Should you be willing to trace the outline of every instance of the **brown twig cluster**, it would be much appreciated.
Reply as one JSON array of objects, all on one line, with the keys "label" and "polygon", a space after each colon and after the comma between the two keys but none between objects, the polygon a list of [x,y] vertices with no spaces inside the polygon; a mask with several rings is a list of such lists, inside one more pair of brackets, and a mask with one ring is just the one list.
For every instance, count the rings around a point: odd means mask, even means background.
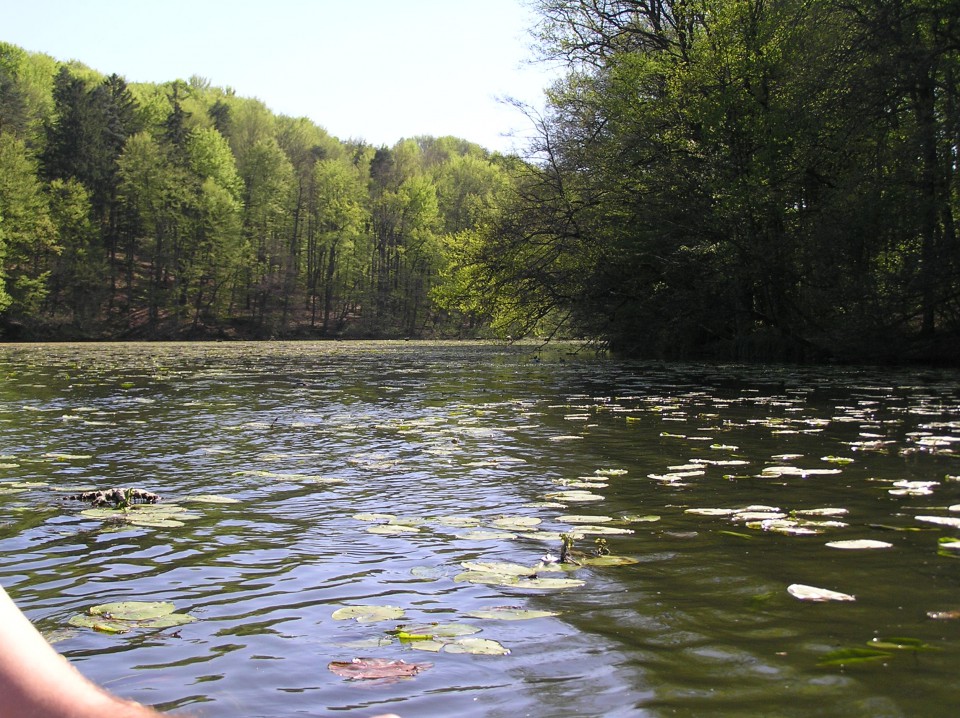
[{"label": "brown twig cluster", "polygon": [[160,501],[161,497],[155,493],[135,488],[130,489],[124,488],[114,488],[110,489],[89,491],[69,496],[67,498],[89,502],[95,507],[111,506],[120,507],[135,504],[154,504]]}]

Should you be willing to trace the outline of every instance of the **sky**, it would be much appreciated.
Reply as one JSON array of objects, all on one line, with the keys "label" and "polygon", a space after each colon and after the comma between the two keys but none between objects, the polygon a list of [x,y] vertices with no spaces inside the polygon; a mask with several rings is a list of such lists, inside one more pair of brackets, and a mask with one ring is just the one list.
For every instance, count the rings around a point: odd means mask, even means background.
[{"label": "sky", "polygon": [[0,40],[65,61],[77,60],[104,74],[116,73],[130,82],[164,82],[199,75],[215,86],[234,88],[238,96],[260,98],[274,113],[307,118],[340,139],[362,139],[374,145],[393,145],[400,139],[419,135],[458,136],[499,152],[522,151],[533,128],[523,113],[501,100],[510,97],[537,108],[543,106],[543,91],[556,75],[549,67],[533,61],[530,32],[536,18],[521,0],[0,0]]}]

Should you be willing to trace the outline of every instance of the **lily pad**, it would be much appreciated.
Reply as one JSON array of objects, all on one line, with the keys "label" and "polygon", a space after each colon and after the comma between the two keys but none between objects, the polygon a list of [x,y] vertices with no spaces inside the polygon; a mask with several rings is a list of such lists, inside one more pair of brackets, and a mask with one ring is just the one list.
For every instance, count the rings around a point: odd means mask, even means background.
[{"label": "lily pad", "polygon": [[855,597],[851,595],[830,590],[802,584],[792,584],[786,589],[791,595],[800,600],[815,602],[838,601],[856,601]]},{"label": "lily pad", "polygon": [[631,529],[599,525],[577,525],[577,531],[585,535],[614,535],[631,534],[635,532]]},{"label": "lily pad", "polygon": [[632,523],[649,523],[656,522],[661,520],[661,516],[650,514],[646,515],[634,514],[623,514],[620,518],[621,521]]},{"label": "lily pad", "polygon": [[146,628],[164,628],[188,624],[197,620],[189,614],[176,613],[174,604],[167,602],[151,602],[125,601],[92,606],[86,613],[73,616],[68,622],[70,626],[91,628],[98,631],[108,633],[125,633],[131,630]]},{"label": "lily pad", "polygon": [[518,580],[517,575],[502,574],[483,571],[466,571],[456,575],[453,580],[458,583],[465,582],[486,585],[499,585],[503,586],[516,584]]},{"label": "lily pad", "polygon": [[925,516],[914,516],[916,520],[948,526],[956,528],[960,528],[960,518],[952,517],[930,516],[923,515]]},{"label": "lily pad", "polygon": [[444,645],[442,650],[446,653],[466,653],[476,655],[508,655],[511,651],[498,642],[490,639],[468,638],[464,638]]},{"label": "lily pad", "polygon": [[873,648],[865,648],[856,647],[835,650],[823,656],[817,665],[822,667],[839,666],[843,666],[876,661],[891,658],[891,654],[889,652]]},{"label": "lily pad", "polygon": [[596,524],[609,522],[614,520],[614,518],[609,516],[569,515],[556,516],[555,520],[563,523],[584,524]]},{"label": "lily pad", "polygon": [[129,517],[126,522],[127,523],[135,526],[161,528],[174,528],[186,526],[184,522],[179,520],[166,518],[143,516],[145,517]]},{"label": "lily pad", "polygon": [[579,587],[585,585],[585,581],[577,579],[563,578],[534,578],[530,579],[522,579],[517,581],[512,585],[519,588],[542,590],[549,590]]},{"label": "lily pad", "polygon": [[367,529],[367,533],[386,535],[402,535],[407,534],[420,533],[420,529],[414,526],[410,526],[401,524],[385,524],[372,526]]},{"label": "lily pad", "polygon": [[603,496],[584,490],[572,490],[568,491],[553,492],[545,495],[547,499],[565,502],[588,502],[605,500]]},{"label": "lily pad", "polygon": [[212,504],[230,504],[239,503],[239,500],[234,498],[219,495],[209,494],[205,494],[201,495],[197,495],[184,497],[183,500],[201,503]]},{"label": "lily pad", "polygon": [[442,525],[455,528],[470,528],[479,526],[482,522],[478,519],[474,517],[454,516],[441,516],[436,519],[436,522]]},{"label": "lily pad", "polygon": [[480,530],[473,530],[457,536],[462,539],[480,541],[506,539],[512,539],[517,538],[516,534],[504,531]]},{"label": "lily pad", "polygon": [[431,639],[429,640],[420,640],[406,644],[410,648],[421,651],[425,651],[439,653],[447,643],[445,642]]},{"label": "lily pad", "polygon": [[405,613],[402,608],[394,606],[362,605],[354,605],[340,608],[333,612],[332,616],[333,620],[355,620],[359,623],[373,623],[383,621],[396,620],[404,617]]},{"label": "lily pad", "polygon": [[492,526],[498,529],[517,531],[523,531],[528,530],[532,527],[539,525],[542,521],[540,518],[532,517],[501,517],[492,521]]},{"label": "lily pad", "polygon": [[172,613],[175,609],[174,603],[166,602],[148,602],[128,601],[96,605],[89,609],[90,615],[102,615],[123,620],[145,620]]},{"label": "lily pad", "polygon": [[535,574],[535,569],[521,564],[505,562],[462,562],[461,566],[465,568],[469,571],[491,573],[509,576],[531,576]]},{"label": "lily pad", "polygon": [[410,625],[404,625],[395,630],[389,632],[402,641],[419,641],[434,640],[440,638],[453,638],[472,635],[481,632],[480,628],[468,624],[452,623],[441,624],[437,623],[434,624]]},{"label": "lily pad", "polygon": [[833,548],[853,550],[875,549],[890,548],[893,544],[881,541],[868,539],[856,539],[854,540],[844,540],[827,542],[825,545]]},{"label": "lily pad", "polygon": [[639,559],[627,556],[605,555],[600,556],[590,556],[578,558],[579,562],[583,565],[596,566],[612,566],[631,565],[639,563]]},{"label": "lily pad", "polygon": [[872,639],[868,644],[871,648],[882,650],[888,650],[905,651],[936,650],[935,647],[919,639],[908,637],[877,637]]}]

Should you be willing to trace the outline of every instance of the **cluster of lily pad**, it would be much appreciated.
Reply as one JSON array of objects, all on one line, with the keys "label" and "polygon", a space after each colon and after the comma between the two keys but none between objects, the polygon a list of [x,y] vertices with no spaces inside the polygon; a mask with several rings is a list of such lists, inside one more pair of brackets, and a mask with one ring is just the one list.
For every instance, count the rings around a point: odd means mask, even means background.
[{"label": "cluster of lily pad", "polygon": [[[91,508],[81,511],[80,515],[86,518],[105,521],[112,526],[130,526],[156,528],[176,528],[186,526],[185,522],[202,518],[200,514],[176,503],[158,503],[154,504],[139,504],[116,508],[103,507]],[[209,504],[225,504],[238,503],[238,500],[230,497],[210,494],[185,496],[182,501]]]},{"label": "cluster of lily pad", "polygon": [[[356,513],[353,519],[371,524],[367,532],[387,536],[415,536],[429,530],[444,532],[455,531],[456,540],[506,540],[524,538],[571,545],[574,540],[592,536],[599,537],[633,533],[626,525],[631,523],[657,521],[660,516],[638,515],[613,516],[564,513],[550,517],[556,526],[550,530],[542,530],[543,519],[533,515],[492,517],[488,519],[466,516],[406,517],[383,513]],[[455,583],[470,583],[520,590],[561,590],[582,587],[587,581],[569,575],[587,566],[616,566],[638,563],[633,557],[610,555],[609,550],[572,552],[562,560],[549,552],[533,565],[504,561],[469,560],[459,563],[460,571],[450,577]],[[469,623],[400,623],[373,638],[349,643],[345,647],[357,649],[385,646],[397,641],[412,650],[483,655],[508,655],[510,650],[494,639],[477,637],[482,628]],[[628,473],[621,469],[599,469],[591,476],[558,481],[558,490],[545,492],[544,500],[528,505],[532,509],[567,509],[570,503],[603,501],[604,497],[589,490],[607,486],[610,479]],[[337,620],[352,620],[362,624],[403,620],[406,612],[399,606],[351,605],[338,608],[331,616]],[[464,612],[465,617],[486,620],[523,620],[556,616],[558,612],[529,609],[515,606],[498,606],[493,608]],[[367,676],[366,661],[383,659],[354,659],[350,662],[331,662],[329,669],[352,680],[358,672],[367,677],[380,677],[376,669]],[[443,569],[416,567],[411,572],[420,578],[434,580],[447,576]],[[394,666],[409,678],[408,664]],[[605,539],[597,538],[598,542],[605,547]]]},{"label": "cluster of lily pad", "polygon": [[[475,636],[484,629],[471,623],[449,622],[412,623],[398,622],[406,618],[406,611],[401,607],[390,605],[360,605],[341,606],[332,613],[332,619],[340,621],[351,621],[364,625],[382,622],[393,622],[394,626],[371,638],[345,643],[344,648],[361,649],[380,647],[396,642],[412,650],[440,653],[464,653],[476,655],[500,656],[509,655],[511,651],[497,640]],[[553,611],[527,609],[514,606],[498,606],[493,608],[464,612],[464,617],[485,620],[501,620],[514,621],[553,617],[561,614]],[[500,566],[497,570],[509,573],[510,569]]]},{"label": "cluster of lily pad", "polygon": [[166,602],[122,601],[91,606],[87,612],[75,615],[68,620],[69,625],[74,627],[89,628],[99,632],[114,634],[121,634],[140,629],[158,629],[174,627],[188,624],[197,620],[192,615],[176,612],[174,604]]}]

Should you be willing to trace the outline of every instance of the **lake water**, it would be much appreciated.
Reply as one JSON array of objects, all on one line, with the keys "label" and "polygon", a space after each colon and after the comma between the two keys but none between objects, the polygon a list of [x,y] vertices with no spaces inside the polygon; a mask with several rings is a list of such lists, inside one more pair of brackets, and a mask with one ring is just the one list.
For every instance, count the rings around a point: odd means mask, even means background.
[{"label": "lake water", "polygon": [[[169,712],[214,718],[400,714],[405,718],[452,716],[954,716],[960,706],[960,589],[960,473],[960,379],[955,373],[873,369],[667,365],[608,360],[571,348],[401,342],[383,343],[0,345],[0,582],[55,645],[90,677],[118,693]],[[123,634],[70,625],[94,604],[133,601],[169,601],[196,621],[168,628],[134,627]],[[114,485],[158,492],[169,512],[147,521],[139,508],[106,518],[69,494]],[[411,679],[346,680],[327,665],[358,658],[429,664]],[[346,606],[393,606],[404,615],[367,623],[333,614]],[[560,555],[562,533],[572,534],[583,565],[559,572],[546,554]],[[795,584],[838,592],[856,600],[810,601],[787,590]],[[600,537],[624,565],[590,565]],[[501,562],[528,566],[537,576],[505,575]],[[514,621],[503,606],[550,613]],[[827,545],[856,539],[884,543]]]}]

